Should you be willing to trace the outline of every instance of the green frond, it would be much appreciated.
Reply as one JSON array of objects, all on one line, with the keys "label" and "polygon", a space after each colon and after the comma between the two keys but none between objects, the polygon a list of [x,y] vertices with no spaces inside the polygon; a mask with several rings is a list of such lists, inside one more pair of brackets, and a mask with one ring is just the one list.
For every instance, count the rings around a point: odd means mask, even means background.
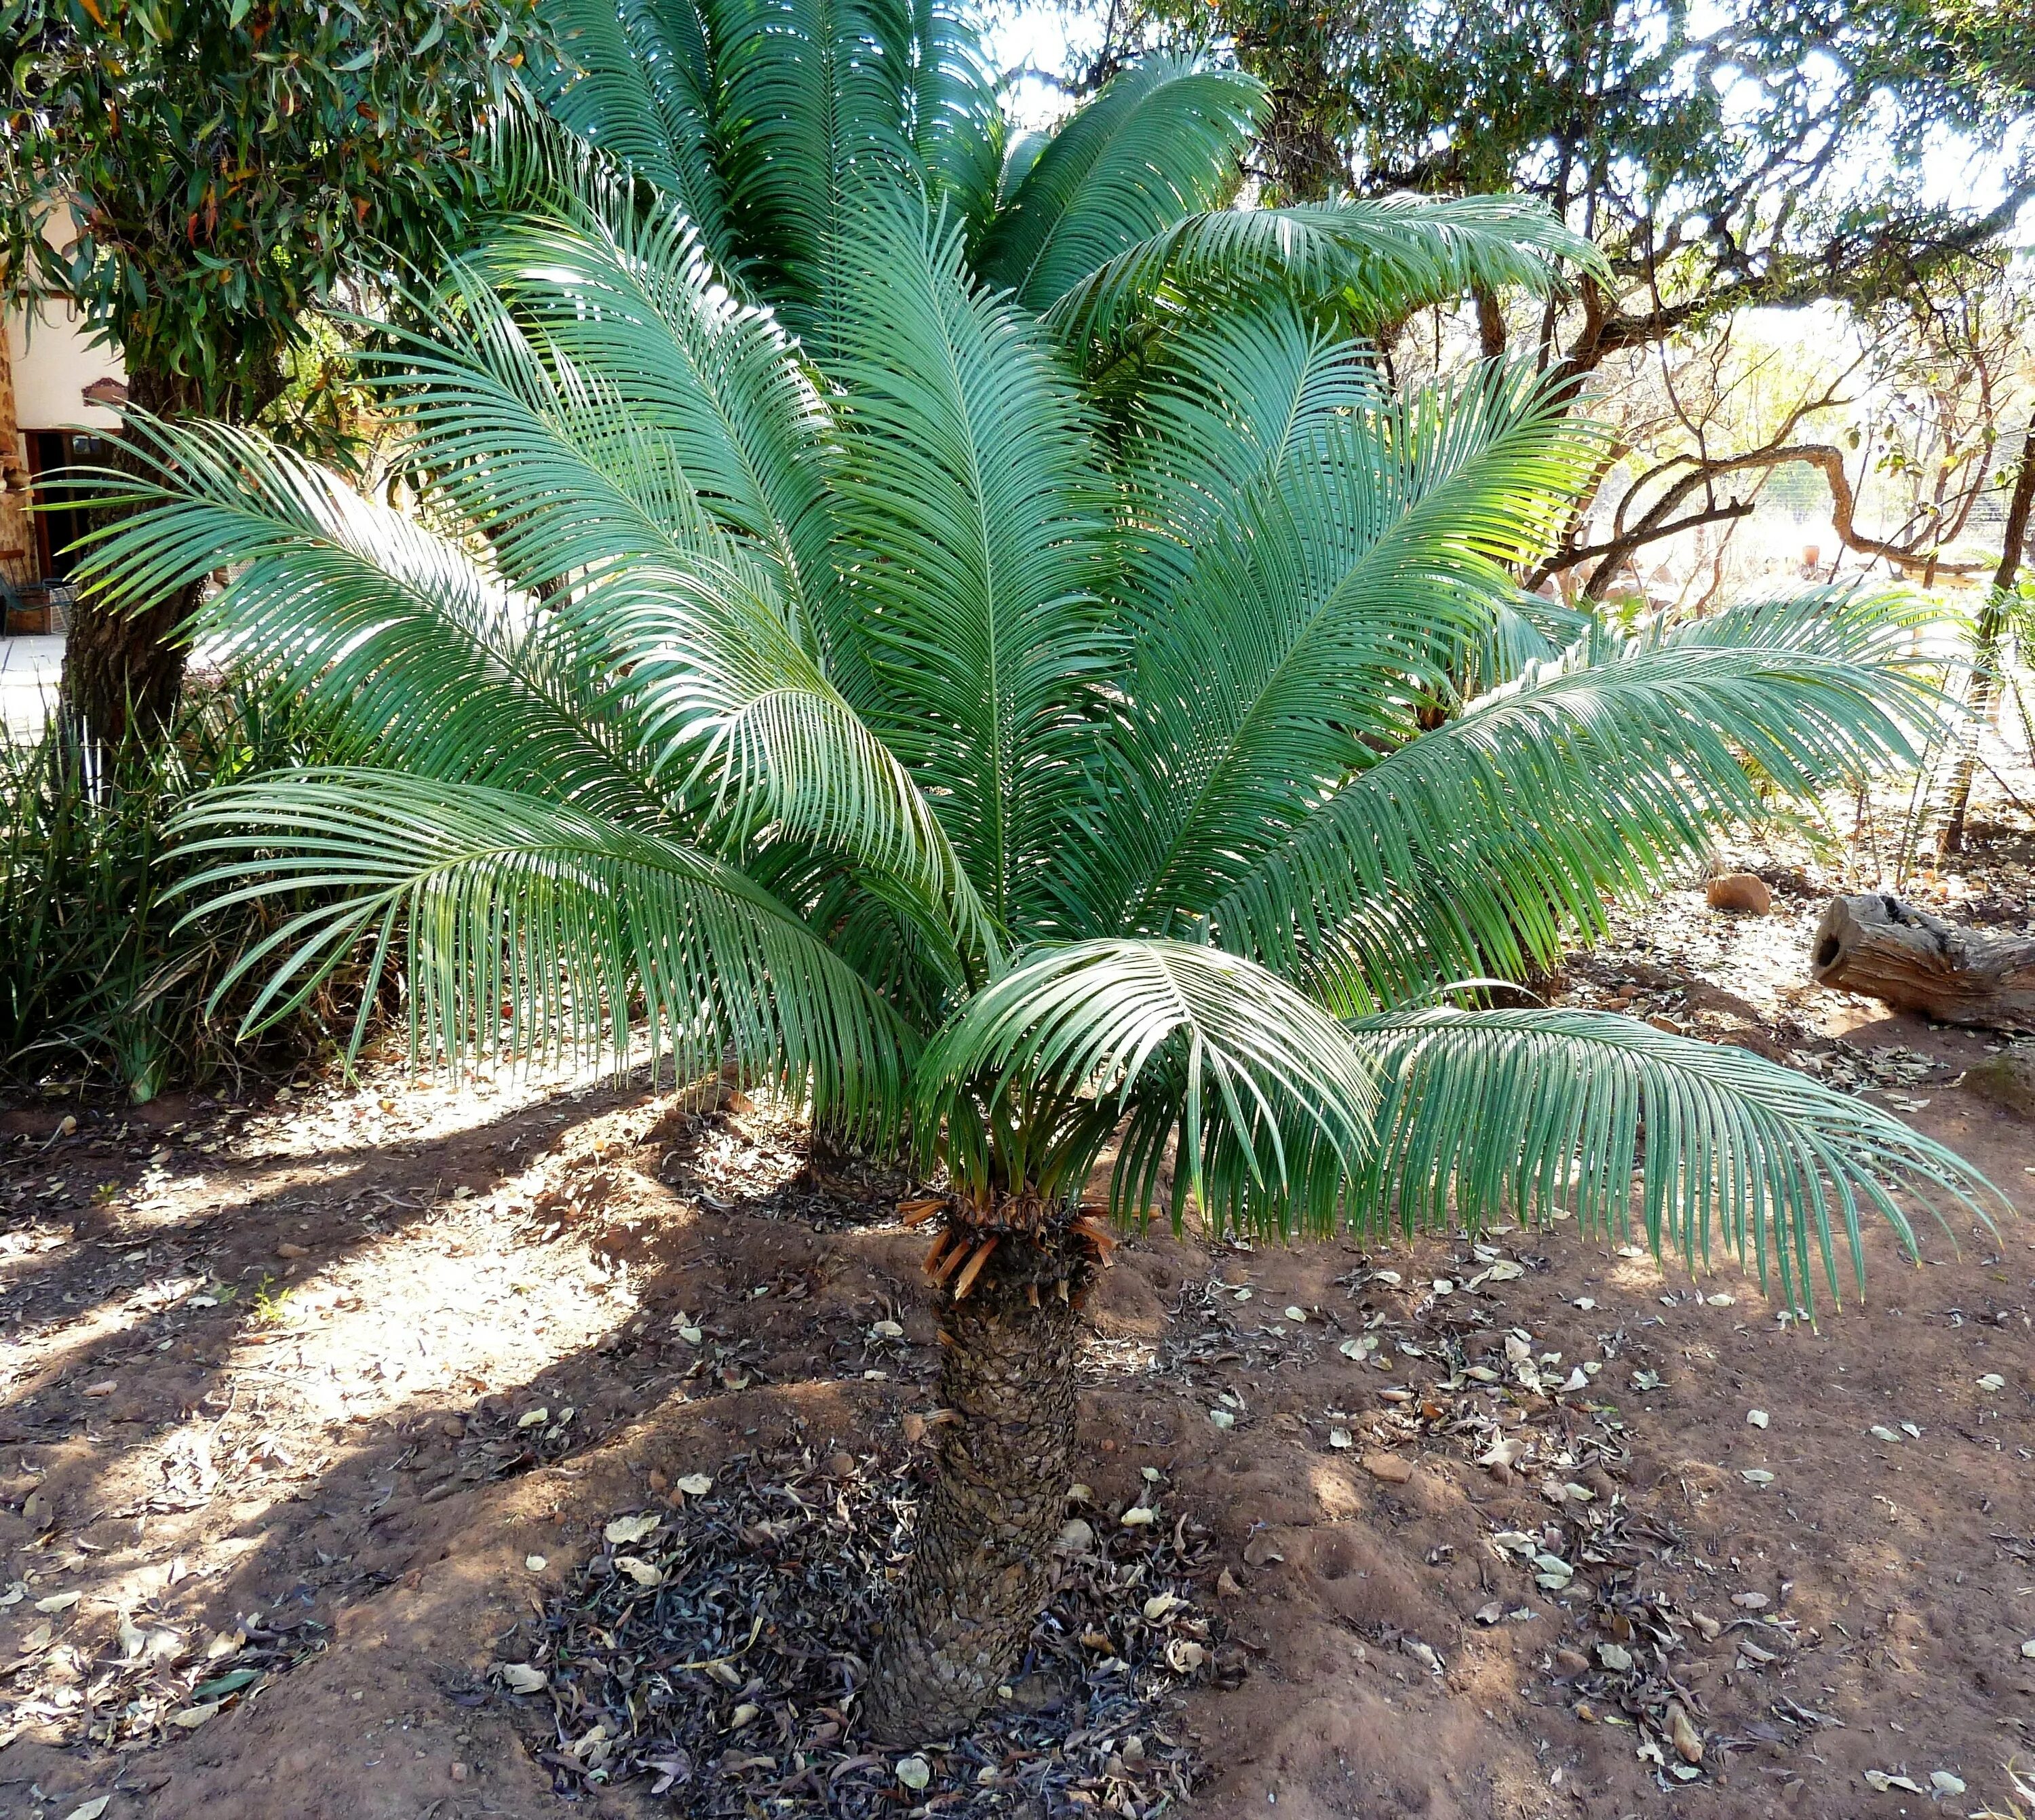
[{"label": "green frond", "polygon": [[1444,656],[1486,630],[1515,591],[1505,566],[1543,547],[1589,469],[1600,438],[1593,426],[1571,419],[1543,379],[1524,369],[1491,367],[1459,385],[1328,416],[1262,484],[1246,488],[1223,520],[1198,532],[1179,590],[1153,603],[1138,628],[1135,686],[1098,813],[1100,832],[1079,862],[1094,869],[1076,885],[1090,914],[1127,932],[1163,934],[1176,919],[1203,913],[1300,829],[1342,780],[1414,731],[1420,698],[1439,687]]},{"label": "green frond", "polygon": [[180,821],[189,851],[214,860],[184,888],[209,909],[310,887],[324,901],[285,923],[226,974],[219,995],[251,976],[262,978],[247,1025],[284,1014],[340,956],[371,942],[370,1002],[399,930],[408,952],[407,1002],[413,1054],[451,1065],[468,1056],[570,1056],[623,1062],[634,1024],[647,1020],[653,1051],[670,1055],[681,1080],[732,1059],[752,1078],[772,1081],[837,1122],[875,1133],[899,1117],[912,1037],[883,1002],[797,918],[737,869],[667,837],[530,796],[375,769],[299,771],[205,794]]},{"label": "green frond", "polygon": [[1946,1225],[1952,1215],[1990,1224],[1989,1209],[2007,1203],[1969,1164],[1895,1119],[1735,1047],[1694,1042],[1614,1014],[1559,1010],[1426,1011],[1370,1019],[1350,1027],[1353,1043],[1376,1062],[1385,1085],[1377,1145],[1352,1195],[1360,1231],[1533,1220],[1568,1210],[1593,1235],[1628,1236],[1637,1171],[1641,1224],[1655,1251],[1677,1253],[1691,1269],[1710,1265],[1713,1247],[1756,1269],[1763,1286],[1777,1276],[1783,1302],[1814,1307],[1814,1260],[1838,1300],[1837,1236],[1841,1233],[1863,1296],[1862,1215],[1883,1217],[1912,1254],[1916,1240],[1903,1202],[1927,1209]]},{"label": "green frond", "polygon": [[1940,700],[1906,661],[1907,611],[1882,600],[1824,595],[1736,611],[1717,643],[1706,625],[1627,640],[1595,633],[1554,663],[1537,666],[1375,762],[1334,792],[1212,908],[1218,939],[1284,972],[1313,978],[1361,1004],[1367,995],[1390,1001],[1454,976],[1553,965],[1567,942],[1601,931],[1606,893],[1631,897],[1653,889],[1724,829],[1758,814],[1767,787],[1805,800],[1832,780],[1910,762]]},{"label": "green frond", "polygon": [[[468,366],[488,370],[500,363],[491,345],[535,336],[548,360],[599,388],[634,434],[664,440],[689,490],[723,528],[753,543],[776,566],[779,586],[816,637],[826,640],[830,590],[823,453],[831,427],[822,401],[780,328],[767,314],[739,305],[722,287],[683,219],[596,183],[569,201],[570,220],[525,217],[503,223],[454,269],[468,303],[459,314]],[[474,299],[491,291],[501,299],[518,329],[506,333]],[[538,401],[556,403],[548,387]]]},{"label": "green frond", "polygon": [[694,0],[540,0],[540,12],[566,59],[562,66],[549,73],[547,103],[560,122],[670,197],[697,230],[716,262],[727,273],[739,264],[728,186],[720,159],[719,83],[709,44],[707,17]]},{"label": "green frond", "polygon": [[1121,72],[1067,121],[1037,152],[1012,189],[1013,171],[1006,174],[1006,203],[979,247],[978,269],[988,283],[1009,289],[1028,310],[1045,311],[1097,269],[1189,216],[1202,214],[1224,201],[1237,186],[1242,158],[1264,107],[1262,90],[1249,76],[1168,58],[1152,56]]},{"label": "green frond", "polygon": [[[1128,1121],[1112,1194],[1119,1212],[1149,1209],[1170,1140],[1179,1156],[1171,1209],[1177,1222],[1189,1191],[1212,1222],[1245,1231],[1267,1219],[1331,1227],[1342,1183],[1367,1155],[1376,1090],[1340,1025],[1276,976],[1237,957],[1180,942],[1117,941],[1042,949],[968,1001],[927,1047],[914,1085],[917,1126],[929,1146],[944,1132],[946,1160],[957,1183],[976,1190],[995,1179],[1056,1182],[1078,1195],[1089,1164],[1115,1127]],[[1066,1154],[1005,1156],[1002,1149],[1062,1135]]]},{"label": "green frond", "polygon": [[1557,286],[1559,261],[1599,276],[1608,271],[1599,250],[1535,199],[1505,195],[1434,198],[1400,196],[1272,209],[1243,206],[1187,214],[1093,268],[1052,303],[1048,322],[1073,345],[1109,344],[1164,295],[1221,298],[1223,314],[1260,307],[1270,299],[1335,305],[1367,329],[1424,306],[1458,299],[1476,288],[1548,295]]},{"label": "green frond", "polygon": [[843,447],[836,517],[854,601],[885,694],[871,722],[926,789],[995,922],[1012,928],[1034,871],[1052,864],[1087,744],[1075,715],[1085,688],[1112,652],[1097,599],[1108,519],[1087,423],[1071,385],[1029,320],[970,285],[961,269],[957,230],[919,211],[871,216],[842,276],[848,329],[829,374],[839,385]]},{"label": "green frond", "polygon": [[866,209],[888,197],[923,192],[924,180],[912,141],[916,48],[908,37],[909,13],[898,0],[706,0],[721,87],[722,158],[742,244],[754,254],[755,282],[792,328],[824,354],[841,325],[835,284]]},{"label": "green frond", "polygon": [[103,497],[133,499],[139,508],[97,533],[79,577],[115,603],[156,600],[220,568],[231,571],[230,584],[205,603],[193,633],[214,639],[236,661],[330,706],[363,747],[437,777],[543,789],[611,819],[638,820],[661,814],[665,799],[628,723],[615,714],[604,653],[585,650],[572,624],[547,613],[462,547],[254,432],[213,424],[169,425],[130,414],[126,435],[151,455],[160,478],[144,484],[118,473],[104,476]]}]

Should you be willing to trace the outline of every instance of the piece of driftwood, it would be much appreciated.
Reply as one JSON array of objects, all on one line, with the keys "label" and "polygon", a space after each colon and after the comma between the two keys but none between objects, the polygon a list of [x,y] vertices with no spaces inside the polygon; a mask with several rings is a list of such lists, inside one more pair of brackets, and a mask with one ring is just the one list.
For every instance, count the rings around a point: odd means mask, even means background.
[{"label": "piece of driftwood", "polygon": [[1812,976],[1819,984],[1875,997],[1899,1009],[1917,1011],[1941,1021],[1992,1028],[2035,1028],[2035,938],[1997,935],[1955,926],[1886,893],[1869,893],[1833,899],[1817,929],[1811,957]]}]

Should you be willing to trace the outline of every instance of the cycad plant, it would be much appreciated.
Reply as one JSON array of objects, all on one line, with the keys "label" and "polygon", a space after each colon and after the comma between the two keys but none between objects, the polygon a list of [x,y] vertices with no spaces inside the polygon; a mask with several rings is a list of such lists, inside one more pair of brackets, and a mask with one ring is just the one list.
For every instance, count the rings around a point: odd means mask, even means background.
[{"label": "cycad plant", "polygon": [[[910,169],[860,187],[822,257],[779,259],[811,340],[795,339],[684,211],[593,171],[454,264],[435,298],[438,333],[411,340],[382,377],[409,437],[401,487],[376,501],[244,431],[134,426],[158,450],[161,488],[97,549],[101,585],[137,597],[224,566],[209,631],[341,716],[358,746],[348,765],[285,772],[213,795],[185,821],[220,902],[315,885],[322,895],[254,956],[265,1016],[280,1013],[343,954],[404,958],[412,1038],[431,1057],[625,1047],[643,1035],[685,1075],[729,1064],[799,1098],[833,1132],[916,1147],[944,1341],[938,1468],[860,1705],[872,1737],[918,1740],[965,1724],[1007,1671],[1041,1604],[1074,1461],[1076,1309],[1119,1220],[1196,1213],[1212,1231],[1287,1237],[1576,1213],[1699,1261],[1721,1246],[1806,1301],[1875,1214],[1911,1239],[1904,1205],[1976,1211],[1984,1186],[1952,1156],[1889,1118],[1755,1058],[1606,1015],[1457,1007],[1476,983],[1544,965],[1727,823],[1905,754],[1933,699],[1898,666],[1899,614],[1827,595],[1741,609],[1680,630],[1552,646],[1511,574],[1559,529],[1599,446],[1533,374],[1498,365],[1400,397],[1342,329],[1364,264],[1352,255],[1339,300],[1242,256],[1219,284],[1153,267],[1111,306],[1131,357],[1095,367],[1096,338],[983,275],[974,220]],[[1452,224],[1405,211],[1394,228],[1430,282],[1460,248]],[[1533,236],[1504,260],[1539,269]]]}]

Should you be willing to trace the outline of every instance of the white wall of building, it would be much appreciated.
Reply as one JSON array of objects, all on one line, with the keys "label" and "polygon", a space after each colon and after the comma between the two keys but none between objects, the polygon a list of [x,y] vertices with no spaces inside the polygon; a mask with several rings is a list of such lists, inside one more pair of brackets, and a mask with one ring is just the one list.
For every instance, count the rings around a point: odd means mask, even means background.
[{"label": "white wall of building", "polygon": [[112,412],[85,401],[83,388],[103,378],[124,381],[125,368],[117,350],[107,345],[92,346],[88,327],[67,303],[55,302],[41,306],[32,321],[20,306],[10,306],[6,312],[5,328],[14,393],[17,422],[22,431],[66,429],[111,430],[119,421]]}]

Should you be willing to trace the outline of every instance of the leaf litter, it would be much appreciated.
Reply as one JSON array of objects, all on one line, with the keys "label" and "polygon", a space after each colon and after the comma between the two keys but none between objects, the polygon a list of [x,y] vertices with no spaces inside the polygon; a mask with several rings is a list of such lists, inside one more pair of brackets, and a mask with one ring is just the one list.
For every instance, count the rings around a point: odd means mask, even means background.
[{"label": "leaf litter", "polygon": [[649,1533],[634,1514],[606,1525],[606,1547],[506,1641],[493,1675],[559,1794],[641,1781],[701,1820],[748,1815],[859,1817],[897,1813],[901,1789],[942,1813],[1152,1815],[1187,1797],[1208,1773],[1180,1717],[1182,1691],[1202,1682],[1232,1686],[1242,1677],[1243,1652],[1224,1645],[1221,1619],[1197,1603],[1195,1585],[1216,1566],[1206,1536],[1188,1517],[1160,1521],[1145,1491],[1147,1523],[1069,1524],[1063,1536],[1058,1587],[1010,1682],[971,1732],[948,1743],[886,1751],[861,1736],[856,1709],[871,1638],[896,1570],[908,1551],[922,1483],[908,1461],[803,1448],[735,1456],[717,1468],[709,1491],[689,1495]]}]

